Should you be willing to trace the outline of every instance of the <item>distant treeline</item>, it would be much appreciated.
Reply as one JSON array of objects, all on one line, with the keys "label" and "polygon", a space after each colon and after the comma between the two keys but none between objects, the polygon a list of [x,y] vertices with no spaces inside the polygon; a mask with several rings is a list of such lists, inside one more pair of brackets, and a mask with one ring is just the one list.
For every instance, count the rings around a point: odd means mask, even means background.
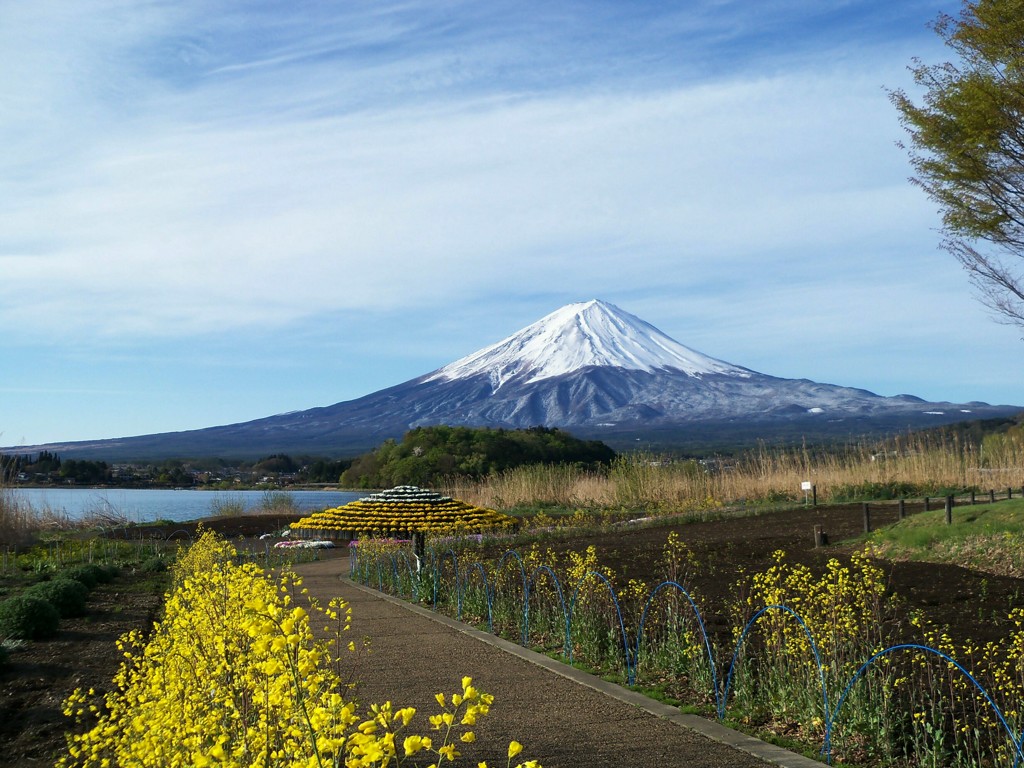
[{"label": "distant treeline", "polygon": [[583,441],[555,428],[536,427],[521,430],[437,426],[418,428],[407,432],[399,443],[390,439],[373,451],[357,458],[341,477],[342,484],[349,487],[382,488],[405,484],[430,486],[447,477],[456,476],[477,478],[526,464],[569,464],[591,468],[608,465],[615,457],[615,452],[601,441]]},{"label": "distant treeline", "polygon": [[109,464],[103,461],[64,459],[48,450],[36,454],[0,455],[0,483],[47,485],[81,485],[135,488],[188,487],[218,488],[334,484],[362,488],[381,488],[406,484],[430,486],[452,476],[477,479],[525,464],[566,464],[588,469],[609,465],[617,454],[601,441],[582,441],[558,429],[541,427],[519,430],[437,426],[418,428],[406,433],[400,442],[388,440],[371,452],[351,460],[276,454],[253,461],[231,461],[223,459],[175,459],[154,463],[129,463]]},{"label": "distant treeline", "polygon": [[987,442],[992,443],[1008,440],[1024,441],[1024,412],[1012,418],[1001,417],[966,421],[919,430],[916,434],[922,437],[955,440],[980,446]]},{"label": "distant treeline", "polygon": [[111,469],[107,462],[69,459],[62,461],[58,455],[45,450],[36,455],[0,455],[0,482],[9,482],[21,476],[29,475],[59,480],[68,484],[99,485],[107,484],[111,479]]},{"label": "distant treeline", "polygon": [[0,454],[0,483],[8,484],[105,486],[131,488],[191,487],[224,488],[258,485],[335,484],[353,460],[304,456],[294,457],[283,454],[276,454],[251,461],[230,460],[217,458],[199,459],[171,459],[155,463],[135,462],[112,464],[97,460],[64,459],[50,451],[44,450],[36,454]]}]

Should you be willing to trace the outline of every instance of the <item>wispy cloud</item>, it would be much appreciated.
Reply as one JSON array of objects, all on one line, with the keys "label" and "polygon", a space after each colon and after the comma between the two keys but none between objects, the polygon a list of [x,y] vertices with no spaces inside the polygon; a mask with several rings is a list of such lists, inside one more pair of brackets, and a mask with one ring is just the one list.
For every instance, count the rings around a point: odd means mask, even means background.
[{"label": "wispy cloud", "polygon": [[[48,349],[72,371],[76,349],[127,372],[121,358],[176,359],[201,340],[216,349],[217,366],[245,370],[245,351],[231,352],[226,337],[307,354],[328,344],[339,358],[372,360],[378,378],[345,370],[342,400],[417,374],[508,334],[506,315],[530,322],[565,301],[601,296],[682,335],[693,329],[710,344],[702,351],[757,368],[759,352],[790,376],[808,360],[772,338],[830,336],[833,358],[868,356],[850,319],[874,295],[877,315],[900,328],[900,340],[876,331],[875,344],[934,344],[990,327],[974,306],[970,321],[934,318],[927,333],[907,320],[962,284],[954,266],[936,254],[932,207],[904,180],[909,168],[894,143],[901,133],[883,87],[907,86],[909,57],[943,55],[925,24],[945,5],[937,0],[834,2],[706,0],[681,5],[661,2],[354,2],[304,5],[44,0],[5,7],[0,32],[0,143],[0,324],[18,331],[3,343],[10,361],[32,348]],[[198,353],[188,370],[197,378],[216,376]],[[298,394],[263,391],[289,410]],[[851,369],[837,363],[823,372],[833,380]],[[729,335],[755,326],[747,344]],[[113,389],[96,372],[91,390]]]},{"label": "wispy cloud", "polygon": [[[447,291],[462,294],[535,280],[580,280],[581,264],[601,282],[622,258],[635,253],[624,287],[647,285],[670,264],[680,268],[680,288],[696,268],[706,278],[757,251],[834,247],[922,219],[922,204],[894,173],[888,137],[863,132],[852,117],[876,116],[888,107],[873,78],[840,71],[805,78],[802,74],[646,93],[478,99],[325,118],[209,126],[147,121],[147,130],[96,142],[90,155],[48,172],[57,189],[24,190],[18,205],[0,216],[5,236],[22,247],[7,252],[4,310],[43,331],[70,324],[84,333],[176,334],[259,323],[277,325],[337,307],[337,285],[358,285],[345,302],[356,309],[394,309]],[[53,301],[62,302],[63,313],[52,314]]]}]

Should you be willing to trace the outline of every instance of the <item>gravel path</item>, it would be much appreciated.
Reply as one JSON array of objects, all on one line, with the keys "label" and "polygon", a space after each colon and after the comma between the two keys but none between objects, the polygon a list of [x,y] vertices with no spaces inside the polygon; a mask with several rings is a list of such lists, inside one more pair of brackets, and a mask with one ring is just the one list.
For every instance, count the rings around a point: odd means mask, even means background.
[{"label": "gravel path", "polygon": [[370,654],[358,654],[351,669],[358,699],[366,703],[390,700],[397,706],[416,706],[419,732],[429,733],[428,716],[438,711],[435,694],[457,692],[463,675],[472,676],[475,686],[496,696],[490,715],[476,726],[477,743],[463,746],[461,765],[472,766],[485,759],[492,768],[505,767],[507,743],[515,738],[525,745],[520,759],[537,759],[547,768],[670,768],[677,765],[698,768],[762,768],[773,764],[797,768],[823,765],[696,717],[675,714],[672,709],[499,639],[355,585],[341,577],[349,572],[347,557],[330,557],[296,567],[310,593],[323,602],[340,595],[351,604],[353,615],[352,639],[370,638]]}]

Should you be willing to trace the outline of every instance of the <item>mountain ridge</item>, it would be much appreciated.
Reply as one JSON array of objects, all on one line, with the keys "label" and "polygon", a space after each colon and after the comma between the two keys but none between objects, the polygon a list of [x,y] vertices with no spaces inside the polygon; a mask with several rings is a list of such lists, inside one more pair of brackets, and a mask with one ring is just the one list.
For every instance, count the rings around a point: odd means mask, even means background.
[{"label": "mountain ridge", "polygon": [[7,452],[57,451],[63,456],[146,459],[208,456],[255,457],[280,453],[354,456],[418,426],[446,425],[508,428],[557,427],[589,439],[601,439],[618,448],[632,447],[656,434],[667,437],[658,447],[686,448],[687,441],[699,435],[706,450],[715,448],[716,434],[734,441],[761,439],[833,439],[887,433],[972,419],[1016,415],[1021,406],[969,403],[929,402],[913,395],[881,396],[867,390],[800,379],[778,378],[720,360],[684,346],[645,321],[606,302],[595,300],[567,305],[502,340],[419,377],[349,401],[239,423],[179,432],[0,449]]}]

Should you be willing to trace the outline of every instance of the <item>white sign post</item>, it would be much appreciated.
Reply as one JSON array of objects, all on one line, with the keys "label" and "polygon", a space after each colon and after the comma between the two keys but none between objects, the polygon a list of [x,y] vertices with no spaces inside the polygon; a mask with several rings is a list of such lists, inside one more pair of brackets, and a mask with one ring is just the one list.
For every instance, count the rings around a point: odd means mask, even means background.
[{"label": "white sign post", "polygon": [[804,492],[805,496],[805,507],[808,503],[808,494],[812,489],[812,483],[809,481],[803,481],[801,484],[801,488]]}]

